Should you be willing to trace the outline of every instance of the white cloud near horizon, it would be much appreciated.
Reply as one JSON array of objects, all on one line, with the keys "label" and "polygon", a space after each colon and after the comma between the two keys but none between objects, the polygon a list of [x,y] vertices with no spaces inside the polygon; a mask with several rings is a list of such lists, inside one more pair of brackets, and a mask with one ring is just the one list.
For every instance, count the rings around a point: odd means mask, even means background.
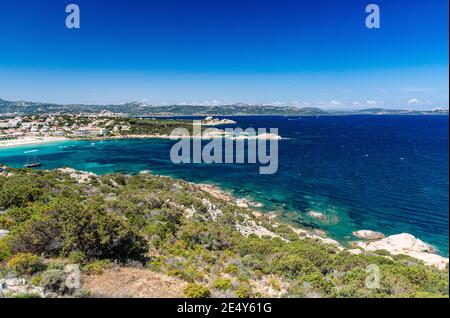
[{"label": "white cloud near horizon", "polygon": [[408,105],[412,104],[416,104],[420,102],[420,100],[416,98],[414,98],[410,99],[407,103]]}]

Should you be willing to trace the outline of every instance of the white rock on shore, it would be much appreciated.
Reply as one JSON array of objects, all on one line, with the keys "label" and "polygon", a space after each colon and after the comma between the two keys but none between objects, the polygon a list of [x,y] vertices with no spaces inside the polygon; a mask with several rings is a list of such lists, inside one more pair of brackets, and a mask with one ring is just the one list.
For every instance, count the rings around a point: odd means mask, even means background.
[{"label": "white rock on shore", "polygon": [[434,251],[432,247],[410,234],[406,233],[401,233],[403,234],[392,235],[379,240],[366,242],[357,242],[356,245],[367,251],[386,250],[393,255],[404,254],[423,261],[425,264],[438,267],[440,269],[445,269],[449,261],[449,259],[433,253]]},{"label": "white rock on shore", "polygon": [[259,225],[253,220],[247,221],[249,220],[245,220],[245,221],[241,223],[237,223],[235,226],[236,228],[242,235],[247,236],[253,234],[259,237],[267,236],[273,238],[278,238],[282,240],[282,241],[289,242],[287,239],[283,238],[277,234],[260,225]]},{"label": "white rock on shore", "polygon": [[4,166],[0,166],[0,176],[6,177],[10,177],[14,175],[13,174],[9,172],[8,171],[8,167]]},{"label": "white rock on shore", "polygon": [[369,230],[360,230],[352,233],[354,236],[359,238],[371,240],[384,238],[386,236],[382,233]]},{"label": "white rock on shore", "polygon": [[241,199],[236,199],[235,202],[238,207],[244,208],[248,208],[249,206],[247,200],[240,198]]},{"label": "white rock on shore", "polygon": [[321,242],[325,244],[327,244],[334,245],[339,251],[343,251],[344,249],[339,242],[333,239],[314,234],[310,231],[304,229],[292,227],[289,227],[301,238],[305,238],[305,237],[320,241]]},{"label": "white rock on shore", "polygon": [[56,170],[63,173],[69,174],[72,179],[76,180],[79,184],[87,183],[92,180],[92,179],[97,177],[97,175],[93,173],[83,171],[79,171],[71,168],[61,168]]},{"label": "white rock on shore", "polygon": [[362,254],[363,251],[361,249],[355,248],[356,249],[351,249],[345,250],[348,252],[352,254],[357,255]]},{"label": "white rock on shore", "polygon": [[260,203],[251,201],[247,199],[243,198],[236,198],[230,193],[223,190],[216,186],[208,184],[193,184],[193,186],[199,189],[208,193],[214,197],[223,201],[233,203],[237,205],[238,207],[243,208],[256,207],[260,207],[263,205]]}]

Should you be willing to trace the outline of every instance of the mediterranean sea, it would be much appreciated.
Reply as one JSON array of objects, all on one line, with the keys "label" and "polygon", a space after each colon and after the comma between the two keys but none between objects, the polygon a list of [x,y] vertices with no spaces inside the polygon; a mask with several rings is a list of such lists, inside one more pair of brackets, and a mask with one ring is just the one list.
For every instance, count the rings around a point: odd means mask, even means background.
[{"label": "mediterranean sea", "polygon": [[[259,164],[173,164],[170,159],[170,150],[175,141],[160,139],[127,139],[59,142],[39,145],[0,149],[0,162],[13,167],[22,167],[30,155],[38,156],[43,165],[40,169],[52,169],[66,166],[99,174],[114,173],[137,173],[145,171],[184,179],[188,181],[214,184],[238,196],[247,198],[262,204],[261,211],[278,213],[282,219],[308,228],[324,230],[333,238],[345,243],[355,240],[351,231],[366,229],[382,232],[387,235],[408,232],[434,246],[440,254],[448,256],[449,244],[449,163],[448,116],[325,116],[319,117],[283,116],[226,116],[238,122],[235,126],[243,128],[278,128],[280,135],[286,139],[279,141],[279,168],[277,173],[272,175],[259,175]],[[325,215],[325,219],[317,219],[308,215],[307,211],[316,211]]]}]

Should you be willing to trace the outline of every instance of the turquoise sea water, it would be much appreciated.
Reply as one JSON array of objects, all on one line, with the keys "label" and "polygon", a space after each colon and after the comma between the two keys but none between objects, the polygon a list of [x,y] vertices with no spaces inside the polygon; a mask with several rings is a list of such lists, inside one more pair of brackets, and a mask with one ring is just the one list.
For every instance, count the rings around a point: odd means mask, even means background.
[{"label": "turquoise sea water", "polygon": [[[448,116],[353,116],[331,117],[284,117],[257,116],[251,117],[227,117],[237,121],[237,126],[244,128],[251,127],[279,128],[279,134],[290,139],[279,141],[279,171],[273,175],[258,175],[258,165],[242,164],[174,164],[170,161],[169,152],[174,142],[169,140],[151,139],[84,141],[68,141],[43,145],[0,149],[0,162],[15,167],[22,167],[28,157],[37,155],[43,164],[42,169],[49,169],[66,166],[101,174],[113,172],[136,173],[146,170],[195,182],[205,182],[218,185],[236,194],[262,203],[264,211],[278,213],[287,220],[304,226],[326,230],[333,237],[343,242],[352,241],[351,231],[364,229],[380,231],[388,235],[405,232],[415,235],[436,247],[441,254],[448,255],[449,220],[448,213],[449,209],[448,192],[449,187],[448,162]],[[323,213],[328,217],[326,221],[315,220],[306,214],[310,209]]]}]

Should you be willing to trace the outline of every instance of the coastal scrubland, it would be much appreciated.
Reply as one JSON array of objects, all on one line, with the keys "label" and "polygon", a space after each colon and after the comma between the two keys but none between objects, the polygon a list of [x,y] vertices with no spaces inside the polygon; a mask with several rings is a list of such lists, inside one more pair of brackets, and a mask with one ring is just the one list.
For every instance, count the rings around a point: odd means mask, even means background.
[{"label": "coastal scrubland", "polygon": [[[349,253],[350,247],[337,246],[309,236],[290,225],[231,201],[223,200],[194,184],[166,177],[148,174],[127,175],[113,174],[98,176],[67,169],[44,171],[8,168],[0,177],[0,228],[4,233],[0,240],[0,280],[19,279],[26,292],[3,289],[3,297],[286,297],[448,297],[449,285],[448,268],[441,270],[406,255],[391,255],[385,251]],[[76,265],[81,269],[81,285],[75,288],[67,285],[67,265]],[[377,285],[371,285],[374,265],[380,276]]]}]

